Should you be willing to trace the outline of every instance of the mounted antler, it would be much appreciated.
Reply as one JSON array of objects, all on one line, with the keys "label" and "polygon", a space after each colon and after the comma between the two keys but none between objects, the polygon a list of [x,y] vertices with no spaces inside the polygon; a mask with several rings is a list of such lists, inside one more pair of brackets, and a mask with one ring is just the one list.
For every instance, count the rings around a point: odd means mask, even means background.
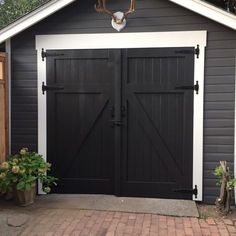
[{"label": "mounted antler", "polygon": [[99,3],[95,4],[95,10],[99,13],[105,13],[109,15],[115,20],[115,18],[112,12],[106,8],[106,0],[98,0],[98,2]]},{"label": "mounted antler", "polygon": [[127,12],[123,13],[123,17],[120,19],[119,19],[115,16],[113,12],[112,12],[106,8],[106,0],[98,0],[97,4],[95,4],[95,10],[100,13],[105,13],[111,16],[115,23],[120,24],[122,24],[125,18],[130,14],[134,13],[135,11],[135,6],[136,0],[131,0],[131,2],[129,10]]},{"label": "mounted antler", "polygon": [[122,23],[124,19],[130,14],[134,13],[135,11],[136,4],[136,0],[131,0],[131,2],[130,7],[128,11],[124,13],[124,18],[123,16]]}]

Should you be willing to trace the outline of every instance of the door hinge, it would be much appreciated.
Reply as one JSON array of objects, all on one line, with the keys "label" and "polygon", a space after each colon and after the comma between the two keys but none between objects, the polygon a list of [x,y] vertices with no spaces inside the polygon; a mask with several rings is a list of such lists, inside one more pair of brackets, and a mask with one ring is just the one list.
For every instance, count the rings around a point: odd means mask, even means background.
[{"label": "door hinge", "polygon": [[198,44],[196,48],[194,48],[194,50],[189,49],[177,50],[174,52],[177,54],[193,54],[194,53],[197,57],[198,58],[199,58],[200,50],[199,46]]},{"label": "door hinge", "polygon": [[64,55],[63,53],[53,53],[47,52],[42,48],[41,54],[42,60],[43,62],[45,58],[48,57],[65,56]]},{"label": "door hinge", "polygon": [[64,89],[64,87],[56,86],[48,86],[44,84],[46,83],[42,82],[42,93],[45,94],[45,91],[62,90]]},{"label": "door hinge", "polygon": [[194,189],[177,189],[173,190],[174,192],[188,194],[195,195],[195,198],[197,198],[198,192],[197,186],[196,184]]},{"label": "door hinge", "polygon": [[199,84],[197,80],[196,83],[196,84],[192,86],[176,86],[175,89],[182,90],[195,90],[197,95],[199,92]]},{"label": "door hinge", "polygon": [[199,58],[200,50],[199,45],[197,45],[198,46],[194,49],[195,53],[196,57],[197,55],[197,58]]}]

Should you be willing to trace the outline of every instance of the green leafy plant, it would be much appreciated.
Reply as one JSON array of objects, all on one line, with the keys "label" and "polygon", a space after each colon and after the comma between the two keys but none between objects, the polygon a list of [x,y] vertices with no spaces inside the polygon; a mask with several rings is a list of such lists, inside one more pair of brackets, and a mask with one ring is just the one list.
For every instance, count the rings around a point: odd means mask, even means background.
[{"label": "green leafy plant", "polygon": [[229,170],[229,168],[226,172],[223,168],[222,165],[220,165],[216,167],[213,174],[218,178],[218,182],[217,185],[223,184],[222,183],[222,182],[225,178],[227,181],[227,187],[232,188],[234,188],[236,185],[236,179],[232,177],[234,176],[232,174]]},{"label": "green leafy plant", "polygon": [[220,192],[219,197],[216,198],[216,202],[215,203],[217,207],[218,210],[223,214],[227,214],[231,211],[230,208],[232,195],[232,191],[236,184],[236,180],[231,173],[226,161],[220,161],[220,165],[216,167],[214,171],[214,175],[218,178],[218,183],[217,183],[220,187]]},{"label": "green leafy plant", "polygon": [[42,156],[37,153],[33,152],[29,152],[27,148],[22,148],[18,154],[9,156],[8,161],[4,162],[0,165],[0,192],[5,193],[9,191],[13,191],[15,187],[18,190],[24,190],[28,191],[35,185],[38,179],[42,184],[42,190],[48,194],[51,190],[51,186],[56,185],[57,178],[47,175],[47,172],[50,171],[51,164],[45,161]]}]

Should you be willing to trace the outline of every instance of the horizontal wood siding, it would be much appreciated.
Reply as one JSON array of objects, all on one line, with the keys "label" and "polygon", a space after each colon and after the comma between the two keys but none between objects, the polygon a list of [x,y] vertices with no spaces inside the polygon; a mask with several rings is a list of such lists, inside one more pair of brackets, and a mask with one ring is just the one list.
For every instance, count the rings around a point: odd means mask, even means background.
[{"label": "horizontal wood siding", "polygon": [[[220,160],[228,160],[233,171],[234,151],[234,102],[235,68],[236,32],[224,26],[214,22],[165,0],[137,0],[137,10],[135,14],[129,17],[127,27],[123,32],[173,31],[202,30],[208,30],[208,44],[206,50],[205,85],[204,141],[204,201],[208,203],[213,203],[218,192],[218,187],[216,187],[216,180],[212,174],[213,170]],[[94,1],[88,0],[82,0],[76,2],[22,33],[12,39],[12,152],[16,152],[20,147],[27,146],[37,151],[37,63],[34,38],[36,34],[97,33],[114,33],[108,16],[94,12]],[[128,8],[129,1],[125,0],[116,0],[112,1],[108,1],[108,8],[116,10],[123,10]]]},{"label": "horizontal wood siding", "polygon": [[3,44],[0,44],[0,52],[5,52],[5,43],[1,43]]}]

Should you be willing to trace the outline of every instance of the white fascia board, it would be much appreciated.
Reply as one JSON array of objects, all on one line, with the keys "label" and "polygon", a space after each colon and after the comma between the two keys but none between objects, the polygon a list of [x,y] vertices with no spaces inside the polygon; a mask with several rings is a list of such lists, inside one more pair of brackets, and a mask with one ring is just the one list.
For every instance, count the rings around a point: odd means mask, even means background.
[{"label": "white fascia board", "polygon": [[36,35],[36,49],[39,51],[43,49],[50,50],[71,49],[73,44],[73,49],[104,49],[111,48],[109,49],[122,48],[138,48],[173,47],[190,47],[197,46],[196,43],[205,48],[206,44],[207,31],[180,31],[176,32],[174,31],[172,32],[158,32],[136,33],[124,33],[116,34],[118,33],[96,34],[82,34],[50,35]]},{"label": "white fascia board", "polygon": [[208,3],[201,0],[168,0],[179,5],[192,11],[204,16],[221,24],[236,30],[236,17],[235,15],[224,10],[214,6]]},{"label": "white fascia board", "polygon": [[53,0],[48,3],[30,13],[13,23],[6,27],[1,30],[0,31],[0,43],[1,43],[19,33],[33,25],[66,6],[75,1],[76,0]]}]

